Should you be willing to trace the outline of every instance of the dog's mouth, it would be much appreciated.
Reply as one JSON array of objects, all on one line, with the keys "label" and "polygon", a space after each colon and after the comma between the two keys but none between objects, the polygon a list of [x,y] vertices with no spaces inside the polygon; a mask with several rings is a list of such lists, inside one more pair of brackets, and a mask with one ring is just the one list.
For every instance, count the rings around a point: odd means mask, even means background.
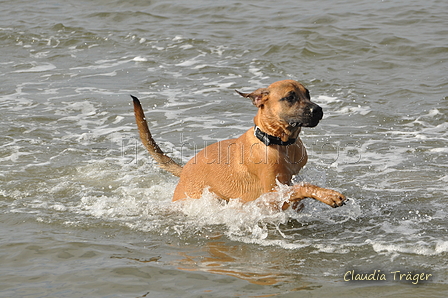
[{"label": "dog's mouth", "polygon": [[318,124],[320,120],[321,119],[314,118],[316,119],[312,119],[308,122],[302,125],[304,127],[316,127]]},{"label": "dog's mouth", "polygon": [[300,127],[313,127],[317,126],[320,120],[321,119],[315,118],[314,119],[310,119],[305,121],[290,121],[288,122],[289,126],[293,128]]},{"label": "dog's mouth", "polygon": [[288,124],[291,129],[299,127],[313,127],[317,126],[319,122],[323,117],[323,112],[321,107],[313,103],[312,103],[305,107],[307,108],[302,108],[296,111],[293,115],[289,115],[284,118]]},{"label": "dog's mouth", "polygon": [[290,121],[289,124],[289,126],[294,127],[292,128],[297,127],[302,127],[303,125],[303,123],[301,122],[296,122]]},{"label": "dog's mouth", "polygon": [[309,109],[303,114],[299,117],[290,122],[291,126],[295,127],[299,125],[299,126],[306,127],[313,127],[317,126],[319,122],[323,117],[323,112],[321,107],[316,104],[312,103],[309,107]]},{"label": "dog's mouth", "polygon": [[287,122],[291,128],[302,127],[316,127],[322,118],[322,114],[318,114],[316,115],[308,115],[291,119]]}]

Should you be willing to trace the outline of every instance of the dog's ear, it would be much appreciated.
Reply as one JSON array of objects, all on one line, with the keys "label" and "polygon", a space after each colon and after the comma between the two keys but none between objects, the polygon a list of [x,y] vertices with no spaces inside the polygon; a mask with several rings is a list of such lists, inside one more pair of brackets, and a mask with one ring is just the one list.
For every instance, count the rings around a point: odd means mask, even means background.
[{"label": "dog's ear", "polygon": [[267,99],[267,97],[269,94],[269,90],[266,88],[260,88],[255,91],[251,93],[244,93],[240,92],[237,90],[235,90],[237,93],[246,98],[250,98],[251,99],[253,104],[258,107],[258,108],[262,106]]}]

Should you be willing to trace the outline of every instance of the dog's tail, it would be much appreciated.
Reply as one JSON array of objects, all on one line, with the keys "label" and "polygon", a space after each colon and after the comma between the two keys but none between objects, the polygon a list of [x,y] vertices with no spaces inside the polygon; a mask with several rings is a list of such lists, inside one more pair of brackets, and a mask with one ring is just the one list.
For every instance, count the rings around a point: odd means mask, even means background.
[{"label": "dog's tail", "polygon": [[144,113],[142,107],[138,98],[131,95],[133,100],[134,110],[136,121],[138,128],[140,137],[143,144],[162,169],[166,170],[174,175],[179,177],[182,170],[182,166],[181,166],[163,152],[153,139],[148,127]]}]

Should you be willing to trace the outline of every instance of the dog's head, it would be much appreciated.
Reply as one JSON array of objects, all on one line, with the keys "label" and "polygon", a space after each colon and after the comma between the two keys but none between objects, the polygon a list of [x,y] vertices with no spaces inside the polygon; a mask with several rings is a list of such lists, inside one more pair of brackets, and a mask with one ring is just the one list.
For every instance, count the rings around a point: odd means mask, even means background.
[{"label": "dog's head", "polygon": [[315,127],[323,117],[323,112],[321,107],[311,101],[309,92],[303,85],[296,81],[292,80],[277,81],[266,88],[261,88],[251,93],[244,93],[237,91],[241,96],[251,99],[253,103],[269,117],[275,117],[277,120],[290,127]]}]

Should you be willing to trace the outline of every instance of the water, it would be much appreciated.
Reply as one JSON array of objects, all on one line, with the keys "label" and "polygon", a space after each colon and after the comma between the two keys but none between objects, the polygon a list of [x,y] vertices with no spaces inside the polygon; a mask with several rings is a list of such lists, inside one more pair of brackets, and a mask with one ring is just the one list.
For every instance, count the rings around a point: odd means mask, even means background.
[{"label": "water", "polygon": [[[188,1],[82,1],[72,2],[22,0],[2,3],[0,30],[0,106],[2,111],[0,145],[0,297],[9,297],[375,297],[439,297],[448,292],[447,154],[448,69],[447,65],[448,7],[444,1],[346,1],[319,3],[312,1]],[[129,94],[140,97],[156,140],[172,156],[184,164],[198,148],[216,141],[238,136],[251,126],[256,109],[232,90],[251,91],[280,79],[297,79],[310,89],[313,100],[324,108],[324,120],[315,128],[303,130],[302,137],[311,158],[299,178],[341,191],[351,199],[345,207],[333,209],[308,199],[303,213],[275,213],[235,202],[224,206],[206,192],[202,199],[182,205],[170,202],[178,179],[158,169],[139,142]],[[386,281],[347,281],[353,274],[385,274]],[[407,272],[431,274],[427,281],[406,280]]]}]

